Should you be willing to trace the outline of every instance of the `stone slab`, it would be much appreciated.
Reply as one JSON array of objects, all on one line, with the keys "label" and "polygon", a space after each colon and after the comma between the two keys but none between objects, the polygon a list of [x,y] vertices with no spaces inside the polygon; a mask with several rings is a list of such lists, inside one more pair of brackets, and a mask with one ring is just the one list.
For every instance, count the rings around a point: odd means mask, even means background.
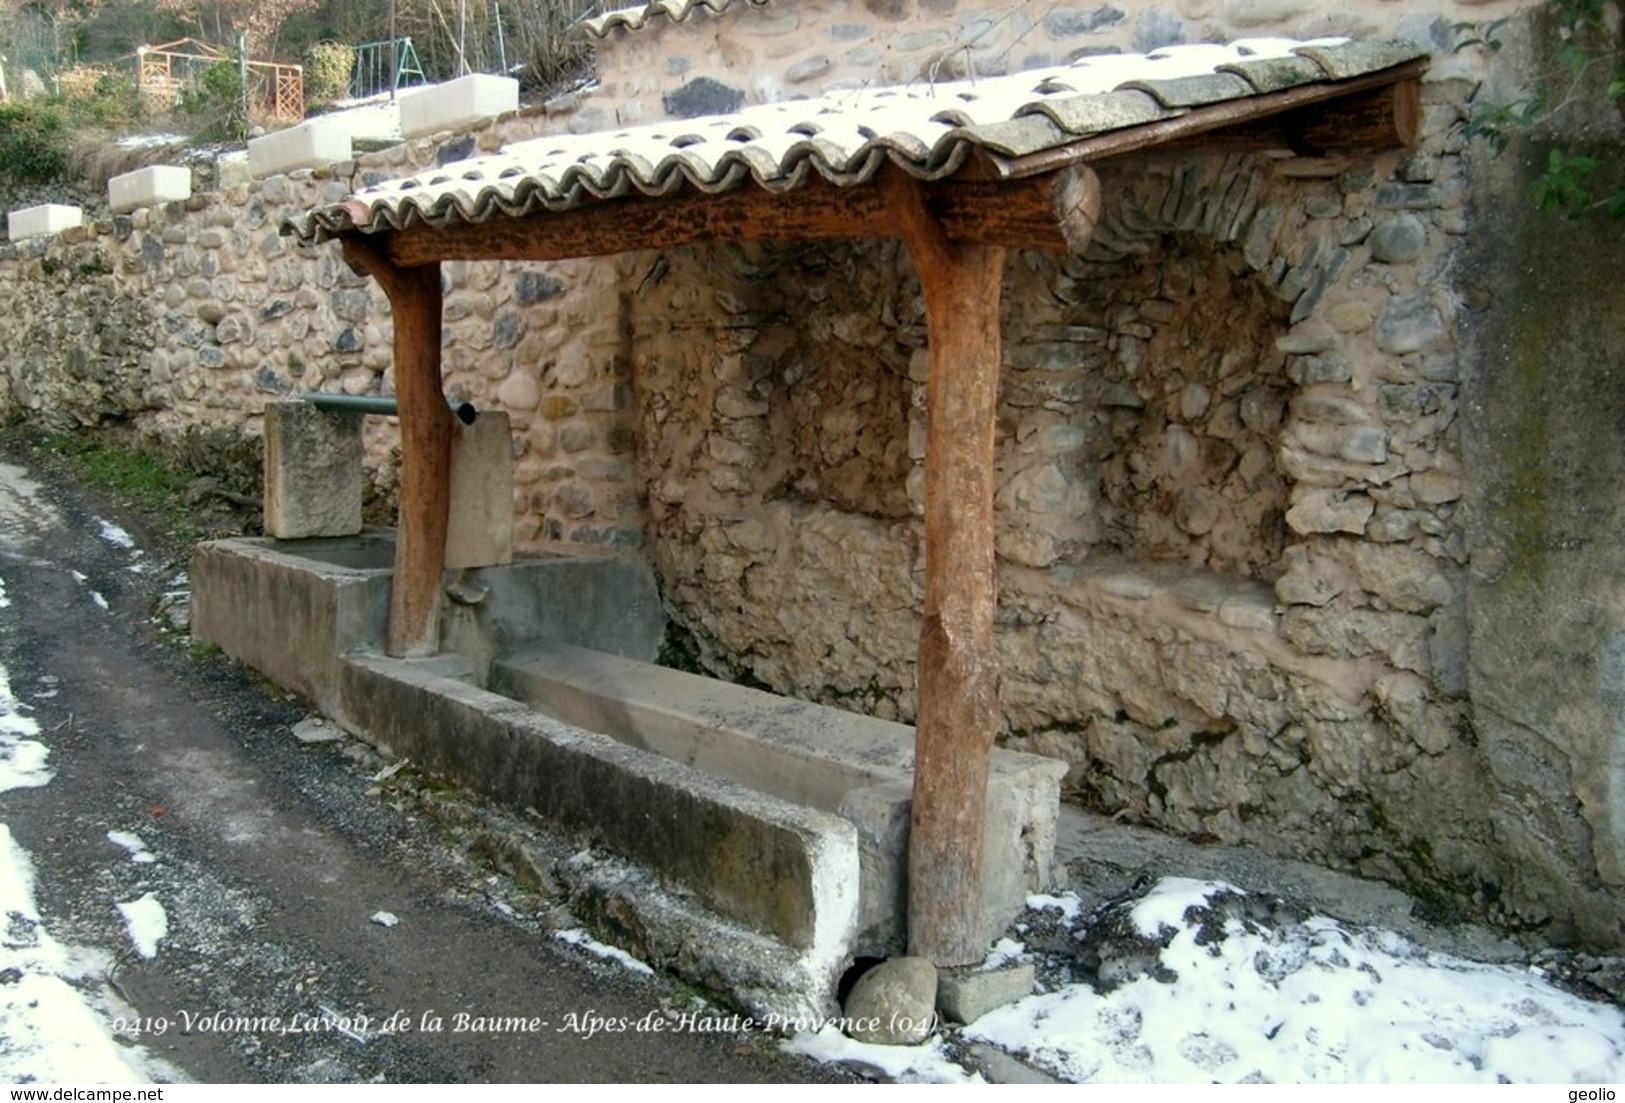
[{"label": "stone slab", "polygon": [[[872,954],[897,950],[906,934],[903,907],[914,738],[912,727],[564,644],[542,643],[496,660],[491,666],[490,687],[582,728],[600,731],[784,800],[843,815],[857,826],[863,854],[860,950]],[[984,922],[991,940],[1023,908],[1027,894],[1051,887],[1055,826],[1064,762],[1003,750],[994,752],[989,784],[984,852]]]},{"label": "stone slab", "polygon": [[414,90],[399,96],[401,132],[409,138],[465,127],[517,109],[519,102],[518,80],[485,74],[472,74],[451,81]]},{"label": "stone slab", "polygon": [[248,157],[251,176],[260,178],[305,168],[312,168],[349,160],[352,154],[351,136],[345,128],[316,119],[248,141]]},{"label": "stone slab", "polygon": [[857,917],[857,843],[853,826],[838,817],[756,792],[663,756],[570,725],[521,704],[405,661],[358,654],[342,661],[342,721],[348,728],[424,768],[565,828],[591,836],[613,852],[656,871],[665,882],[683,885],[711,910],[797,949],[843,956]]},{"label": "stone slab", "polygon": [[451,453],[449,522],[445,556],[446,569],[463,569],[508,564],[513,560],[514,474],[513,444],[508,414],[500,412],[482,412],[472,425],[459,422],[454,426]]},{"label": "stone slab", "polygon": [[192,555],[189,571],[192,587],[192,634],[307,699],[327,715],[337,714],[337,662],[340,655],[357,648],[380,646],[387,624],[393,539],[372,535],[342,540],[308,540],[291,543],[261,538],[229,540],[200,544]]},{"label": "stone slab", "polygon": [[378,141],[399,140],[402,136],[400,124],[400,99],[393,102],[385,101],[360,105],[355,107],[322,115],[322,121],[343,129],[355,141]]},{"label": "stone slab", "polygon": [[109,209],[117,215],[167,202],[187,200],[192,195],[192,174],[190,169],[180,166],[154,165],[112,177],[108,182]]},{"label": "stone slab", "polygon": [[365,472],[361,414],[321,410],[308,402],[271,402],[265,407],[264,498],[264,524],[267,535],[283,540],[357,535],[361,532]]},{"label": "stone slab", "polygon": [[943,1015],[953,1022],[969,1024],[991,1011],[1031,995],[1036,985],[1036,970],[1031,962],[1015,962],[990,969],[951,969],[938,972],[937,1004]]},{"label": "stone slab", "polygon": [[8,240],[19,241],[38,236],[54,234],[83,224],[83,213],[81,207],[57,204],[44,204],[7,212]]},{"label": "stone slab", "polygon": [[480,598],[476,603],[442,602],[440,629],[441,646],[468,659],[476,681],[486,685],[487,669],[495,656],[519,650],[539,640],[555,640],[647,662],[656,660],[668,623],[650,563],[639,557],[588,555],[555,555],[519,561],[506,566],[463,571],[458,585]]}]

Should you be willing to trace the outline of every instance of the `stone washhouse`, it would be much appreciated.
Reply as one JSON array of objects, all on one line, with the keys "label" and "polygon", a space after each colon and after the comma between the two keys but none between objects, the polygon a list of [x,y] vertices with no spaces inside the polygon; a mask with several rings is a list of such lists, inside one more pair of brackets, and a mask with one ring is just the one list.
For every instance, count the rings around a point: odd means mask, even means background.
[{"label": "stone washhouse", "polygon": [[[1358,2],[1334,13],[1291,1],[1070,6],[942,0],[665,0],[590,21],[600,77],[596,88],[332,164],[269,175],[9,247],[0,275],[21,291],[0,326],[87,327],[97,308],[120,320],[79,363],[7,371],[8,403],[29,410],[61,401],[84,423],[126,417],[158,439],[242,426],[295,450],[298,419],[400,499],[398,539],[255,541],[199,555],[197,630],[391,747],[555,815],[655,875],[620,870],[596,890],[606,924],[680,972],[716,980],[726,969],[676,917],[692,902],[724,918],[733,957],[764,962],[721,979],[746,1004],[820,1003],[851,954],[912,949],[948,966],[977,961],[1013,899],[1049,881],[1055,798],[1199,839],[1250,845],[1403,884],[1440,908],[1599,950],[1625,945],[1625,681],[1618,475],[1603,364],[1625,346],[1617,281],[1585,229],[1543,222],[1525,200],[1540,146],[1495,159],[1463,133],[1475,97],[1510,93],[1557,48],[1554,24],[1533,5]],[[395,397],[400,420],[321,418],[289,398],[303,389]],[[1505,50],[1457,49],[1455,25],[1506,16]],[[649,666],[664,639],[721,682]],[[602,806],[652,809],[643,822],[592,820]],[[57,295],[64,264],[103,273]],[[483,411],[472,427],[456,421],[447,400]],[[675,893],[638,913],[630,895]]]},{"label": "stone washhouse", "polygon": [[[396,658],[435,654],[452,505],[452,418],[441,368],[442,263],[485,260],[553,261],[713,242],[897,238],[904,243],[920,283],[925,317],[926,434],[920,488],[923,523],[923,619],[915,667],[918,700],[907,855],[907,948],[941,966],[971,966],[984,959],[990,938],[983,916],[983,835],[991,755],[1002,717],[994,623],[998,603],[994,516],[996,414],[1003,353],[1002,284],[1008,249],[1082,254],[1100,218],[1102,185],[1093,165],[1178,142],[1227,148],[1231,130],[1314,151],[1403,147],[1415,139],[1425,55],[1412,44],[1262,40],[1105,57],[998,77],[769,104],[671,125],[545,138],[370,189],[288,225],[305,242],[340,241],[348,262],[384,287],[394,322],[394,379],[402,432],[401,498],[386,651]],[[1219,179],[1212,195],[1192,199],[1197,218],[1221,219],[1227,181]],[[1302,278],[1321,282],[1334,273],[1330,264]],[[1363,434],[1355,433],[1347,449],[1363,458]]]}]

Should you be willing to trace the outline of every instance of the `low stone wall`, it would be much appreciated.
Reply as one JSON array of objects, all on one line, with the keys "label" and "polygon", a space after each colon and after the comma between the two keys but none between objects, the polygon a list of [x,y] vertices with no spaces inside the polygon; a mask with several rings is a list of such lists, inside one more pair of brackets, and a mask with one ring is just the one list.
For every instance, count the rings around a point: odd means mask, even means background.
[{"label": "low stone wall", "polygon": [[[565,126],[576,105],[567,100],[505,117],[466,133],[417,140],[337,165],[256,180],[202,173],[192,198],[90,223],[56,236],[0,246],[0,332],[16,352],[0,365],[0,411],[57,428],[123,426],[163,450],[199,431],[260,436],[263,405],[302,390],[392,393],[389,306],[380,289],[347,268],[336,247],[300,248],[277,232],[282,219],[346,196],[369,181],[403,175]],[[445,365],[449,396],[511,411],[515,426],[517,538],[525,548],[551,542],[630,547],[642,540],[642,520],[629,481],[632,427],[616,311],[621,270],[610,260],[537,266],[491,263],[445,265]],[[396,429],[382,418],[367,421],[373,480],[386,495],[393,488]]]}]

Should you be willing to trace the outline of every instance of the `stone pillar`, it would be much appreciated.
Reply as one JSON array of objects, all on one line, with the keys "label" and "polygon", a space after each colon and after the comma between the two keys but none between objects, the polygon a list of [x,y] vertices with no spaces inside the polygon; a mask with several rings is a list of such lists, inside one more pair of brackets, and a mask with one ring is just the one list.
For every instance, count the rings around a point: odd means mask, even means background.
[{"label": "stone pillar", "polygon": [[483,412],[472,425],[459,423],[453,429],[451,453],[450,502],[444,567],[454,569],[502,565],[512,562],[514,507],[514,453],[508,414]]},{"label": "stone pillar", "polygon": [[301,400],[268,404],[265,410],[265,460],[264,523],[266,534],[280,540],[355,535],[361,531],[364,470],[360,414],[323,411]]}]

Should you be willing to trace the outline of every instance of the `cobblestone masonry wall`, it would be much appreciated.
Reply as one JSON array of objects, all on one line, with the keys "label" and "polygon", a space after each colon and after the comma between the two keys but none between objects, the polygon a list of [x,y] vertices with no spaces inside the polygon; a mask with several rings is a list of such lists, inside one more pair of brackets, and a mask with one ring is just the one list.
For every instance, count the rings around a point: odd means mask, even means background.
[{"label": "cobblestone masonry wall", "polygon": [[[1612,756],[1609,732],[1524,732],[1544,764],[1537,782],[1507,787],[1486,761],[1468,692],[1467,543],[1458,409],[1473,366],[1459,354],[1460,286],[1472,175],[1458,127],[1471,84],[1449,76],[1458,56],[1427,86],[1423,143],[1411,153],[1328,161],[1250,156],[1142,160],[1105,173],[1107,210],[1093,246],[1079,258],[1013,254],[1007,264],[998,489],[1005,742],[1069,760],[1068,793],[1089,806],[1204,838],[1244,842],[1397,880],[1559,936],[1618,946],[1620,838],[1622,827],[1576,764]],[[562,264],[447,264],[447,391],[513,416],[519,546],[591,545],[640,550],[656,563],[669,607],[715,670],[883,716],[911,718],[922,565],[919,526],[925,368],[923,311],[909,262],[896,242],[814,247],[706,247]],[[704,29],[737,71],[778,72],[784,89],[801,57],[771,43],[813,48],[810,2],[613,34],[602,48],[607,93],[551,104],[467,133],[414,142],[323,171],[220,186],[182,203],[73,231],[47,243],[0,247],[0,331],[13,353],[0,366],[0,408],[60,424],[126,423],[160,439],[209,428],[256,433],[263,403],[300,388],[390,391],[388,303],[329,249],[297,250],[274,232],[279,218],[367,183],[555,129],[599,126],[620,75],[634,68],[656,84],[619,100],[624,121],[699,71],[684,43]],[[1306,4],[1232,4],[1046,10],[1020,42],[1076,51],[1170,34],[1314,32]],[[828,12],[829,34],[877,42],[953,5],[920,1],[920,12],[866,1]],[[1501,3],[1420,16],[1394,3],[1353,4],[1335,18],[1438,37],[1456,17],[1501,13]],[[368,440],[386,483],[394,428],[375,419]],[[729,56],[727,27],[761,47]]]},{"label": "cobblestone masonry wall", "polygon": [[600,45],[598,66],[603,93],[571,125],[596,129],[733,110],[745,104],[782,101],[883,85],[997,75],[1037,66],[1061,64],[1088,54],[1279,35],[1302,39],[1329,36],[1412,38],[1442,52],[1435,69],[1446,75],[1472,70],[1471,60],[1453,57],[1457,23],[1493,19],[1524,6],[1508,0],[1483,0],[1409,5],[1387,0],[1355,0],[1332,6],[1305,0],[1179,0],[1173,3],[942,0],[738,0],[719,17],[701,6],[680,23],[658,14],[637,31],[618,26]]}]

